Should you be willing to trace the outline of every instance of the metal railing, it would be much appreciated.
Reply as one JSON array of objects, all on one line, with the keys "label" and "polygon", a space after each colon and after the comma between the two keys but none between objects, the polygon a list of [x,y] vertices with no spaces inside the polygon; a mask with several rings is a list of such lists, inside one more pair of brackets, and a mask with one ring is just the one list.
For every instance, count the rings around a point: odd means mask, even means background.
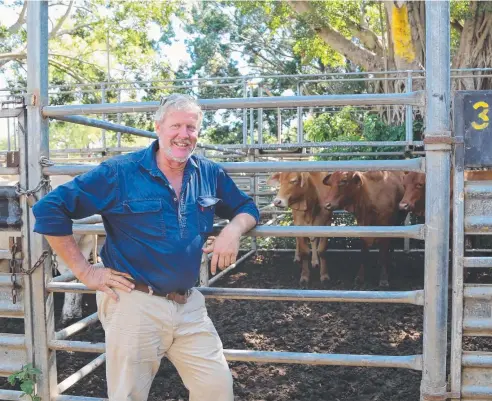
[{"label": "metal railing", "polygon": [[[424,309],[424,342],[423,355],[392,356],[374,355],[305,354],[297,353],[232,350],[225,350],[226,357],[231,360],[283,363],[302,363],[353,366],[393,367],[422,370],[421,399],[445,399],[446,393],[447,251],[448,214],[441,211],[449,209],[449,145],[427,145],[425,167],[421,159],[328,162],[238,163],[223,163],[223,167],[230,172],[300,171],[365,170],[383,169],[394,170],[425,171],[427,176],[427,196],[426,224],[400,227],[259,227],[248,234],[255,236],[339,236],[406,237],[426,239],[425,266],[425,290],[384,292],[380,291],[321,291],[200,288],[208,297],[225,297],[237,299],[254,299],[341,302],[386,302],[422,305]],[[29,136],[29,142],[24,135],[19,143],[21,156],[20,175],[24,188],[33,188],[44,175],[78,174],[94,166],[56,166],[48,167],[26,162],[26,147],[28,142],[30,160],[40,160],[41,156],[48,157],[48,119],[70,115],[96,113],[102,114],[132,112],[148,112],[156,109],[157,102],[48,106],[47,51],[47,2],[28,2],[28,93],[38,93],[30,107],[25,131]],[[104,353],[105,344],[65,340],[72,334],[94,322],[96,317],[90,317],[55,334],[53,324],[53,291],[88,292],[82,284],[53,281],[47,264],[44,269],[38,269],[25,279],[25,285],[31,290],[25,292],[26,318],[25,342],[28,356],[43,373],[42,379],[38,384],[38,393],[42,399],[95,401],[95,398],[58,395],[103,362],[104,357],[95,360],[62,383],[57,383],[55,350]],[[426,1],[427,35],[427,55],[426,108],[428,137],[449,133],[449,84],[449,3]],[[424,95],[421,91],[379,95],[296,96],[269,98],[205,99],[201,101],[203,109],[236,108],[254,109],[288,107],[297,108],[325,105],[381,105],[424,106]],[[23,218],[22,236],[27,256],[23,262],[27,268],[46,249],[41,236],[31,236],[34,221],[28,212],[26,201],[22,196]],[[77,224],[74,230],[84,233],[102,233],[102,226]],[[9,399],[20,396],[17,392],[0,390],[0,398]],[[242,139],[247,141],[248,130]],[[258,193],[255,182],[253,192]]]}]

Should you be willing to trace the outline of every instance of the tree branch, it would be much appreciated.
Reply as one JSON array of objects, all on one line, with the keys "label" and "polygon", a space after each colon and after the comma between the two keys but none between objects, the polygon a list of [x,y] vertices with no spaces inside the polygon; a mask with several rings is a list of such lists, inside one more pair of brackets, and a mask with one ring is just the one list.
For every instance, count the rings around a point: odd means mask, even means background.
[{"label": "tree branch", "polygon": [[80,28],[89,27],[95,24],[97,22],[92,22],[90,23],[78,25],[70,29],[62,30],[58,31],[57,36],[61,36],[67,34],[71,34]]},{"label": "tree branch", "polygon": [[[382,70],[384,67],[384,62],[383,58],[366,49],[362,48],[346,38],[327,24],[326,23],[323,27],[314,29],[325,42],[327,44],[353,62],[361,66],[368,71],[375,70]],[[288,4],[300,15],[313,10],[309,2],[288,0]]]},{"label": "tree branch", "polygon": [[454,19],[452,20],[451,21],[451,26],[457,30],[460,34],[463,32],[463,27],[458,20]]},{"label": "tree branch", "polygon": [[106,74],[106,71],[96,64],[89,62],[85,61],[80,58],[69,56],[63,54],[55,53],[50,52],[50,53],[47,54],[50,56],[61,57],[69,59],[74,60],[83,64],[89,65],[92,66],[101,72]]},{"label": "tree branch", "polygon": [[27,53],[23,52],[17,52],[13,53],[6,53],[0,54],[0,60],[8,61],[15,60],[19,60],[27,58]]},{"label": "tree branch", "polygon": [[64,15],[60,18],[50,33],[49,36],[50,39],[56,36],[58,31],[60,30],[63,24],[69,16],[71,12],[74,2],[74,0],[71,0]]},{"label": "tree branch", "polygon": [[378,55],[382,56],[383,50],[382,45],[380,41],[378,36],[372,31],[364,27],[349,20],[345,20],[345,22],[352,35],[360,39],[361,43],[363,44],[366,49],[371,51]]},{"label": "tree branch", "polygon": [[25,18],[27,7],[27,0],[25,0],[21,11],[17,20],[13,25],[8,28],[8,33],[13,34],[17,33],[25,22]]},{"label": "tree branch", "polygon": [[51,58],[51,59],[48,60],[49,64],[50,64],[64,72],[72,77],[80,83],[84,83],[88,81],[82,76],[73,71],[72,71],[70,67],[66,65]]}]

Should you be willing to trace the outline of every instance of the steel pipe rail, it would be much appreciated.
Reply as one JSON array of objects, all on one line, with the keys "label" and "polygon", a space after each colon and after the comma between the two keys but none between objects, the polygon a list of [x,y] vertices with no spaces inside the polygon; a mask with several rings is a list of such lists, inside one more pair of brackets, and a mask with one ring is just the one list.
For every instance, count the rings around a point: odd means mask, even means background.
[{"label": "steel pipe rail", "polygon": [[[316,290],[276,289],[251,289],[198,287],[197,289],[207,298],[222,299],[275,300],[309,302],[350,302],[373,303],[391,303],[423,305],[424,299],[424,295],[423,290],[407,291],[350,291]],[[56,283],[50,282],[47,286],[47,291],[54,292],[93,293],[96,291],[88,289],[83,283]]]},{"label": "steel pipe rail", "polygon": [[[154,139],[157,139],[157,133],[136,128],[114,123],[107,121],[90,118],[82,116],[75,115],[73,116],[60,116],[56,118],[58,120],[77,124],[81,125],[94,127],[127,134]],[[197,144],[197,147],[212,150],[220,151],[245,156],[246,153],[230,149],[225,149],[219,146],[203,144]]]},{"label": "steel pipe rail", "polygon": [[214,276],[213,278],[209,279],[208,285],[212,285],[215,282],[221,278],[230,271],[237,267],[237,266],[248,258],[256,252],[256,250],[252,249],[254,250],[251,250],[241,257],[234,263],[229,266],[224,270]]},{"label": "steel pipe rail", "polygon": [[386,146],[403,147],[410,145],[417,147],[425,146],[422,141],[413,141],[411,144],[406,141],[331,141],[329,142],[315,142],[307,143],[303,142],[291,143],[256,144],[244,145],[239,144],[221,145],[225,148],[233,149],[246,147],[250,149],[273,150],[299,148],[315,148],[346,147],[388,147]]},{"label": "steel pipe rail", "polygon": [[114,123],[107,121],[90,118],[82,116],[74,115],[69,116],[60,116],[56,118],[61,121],[73,123],[81,125],[94,127],[108,130],[116,132],[124,133],[147,138],[157,139],[156,133],[136,128]]},{"label": "steel pipe rail", "polygon": [[61,330],[55,333],[55,340],[63,340],[83,330],[93,324],[99,321],[97,311],[87,317]]},{"label": "steel pipe rail", "polygon": [[69,282],[75,280],[76,280],[76,278],[73,272],[69,271],[70,272],[67,272],[58,276],[52,278],[51,282]]},{"label": "steel pipe rail", "polygon": [[[424,239],[424,225],[411,225],[407,226],[267,226],[269,227],[260,226],[248,232],[243,236],[262,237],[364,237],[387,238],[403,238]],[[101,224],[87,225],[81,225],[73,224],[73,233],[80,234],[105,234],[104,226]]]},{"label": "steel pipe rail", "polygon": [[465,234],[474,235],[492,235],[492,216],[478,215],[480,216],[471,216],[465,217],[464,222]]},{"label": "steel pipe rail", "polygon": [[465,367],[473,367],[492,368],[492,352],[464,351],[462,355],[462,365]]},{"label": "steel pipe rail", "polygon": [[[7,287],[11,288],[12,287],[11,274],[9,273],[0,273],[0,288],[3,287]],[[20,288],[24,286],[24,281],[23,276],[22,274],[18,274],[16,280],[16,281]]]},{"label": "steel pipe rail", "polygon": [[26,349],[25,336],[20,334],[16,334],[2,333],[0,336],[0,347],[4,348],[13,349]]},{"label": "steel pipe rail", "polygon": [[263,363],[289,363],[315,365],[340,366],[402,368],[417,370],[422,370],[422,355],[396,356],[372,355],[336,354],[307,353],[287,352],[256,351],[240,350],[224,350],[224,355],[228,361],[256,362]]},{"label": "steel pipe rail", "polygon": [[0,389],[0,400],[11,401],[21,401],[25,399],[21,396],[23,396],[25,392],[14,390],[10,390]]},{"label": "steel pipe rail", "polygon": [[57,387],[59,393],[62,393],[71,387],[75,384],[80,380],[92,372],[98,367],[102,365],[106,360],[106,354],[102,354],[70,376],[60,383],[59,383]]},{"label": "steel pipe rail", "polygon": [[407,291],[348,291],[326,290],[308,290],[286,289],[253,289],[221,288],[201,287],[198,289],[206,298],[223,299],[242,299],[265,300],[297,301],[304,302],[350,302],[373,303],[393,303],[423,305],[424,299],[424,295],[423,290]]},{"label": "steel pipe rail", "polygon": [[102,223],[102,216],[100,215],[95,215],[80,219],[74,219],[73,222],[75,224],[93,224]]},{"label": "steel pipe rail", "polygon": [[0,175],[19,175],[19,168],[17,167],[0,167]]},{"label": "steel pipe rail", "polygon": [[106,398],[86,397],[85,396],[65,395],[59,395],[53,398],[54,401],[110,401]]},{"label": "steel pipe rail", "polygon": [[[329,95],[265,97],[245,98],[198,99],[203,110],[235,109],[246,108],[250,109],[269,108],[319,107],[328,106],[369,105],[403,105],[424,106],[424,94],[422,90],[417,92],[386,94]],[[136,102],[68,105],[58,106],[45,106],[42,110],[43,117],[55,117],[94,114],[112,114],[121,113],[154,112],[158,109],[160,102],[155,101],[151,102]]]},{"label": "steel pipe rail", "polygon": [[[287,352],[250,351],[244,350],[230,350],[224,349],[224,355],[228,361],[241,361],[267,363],[295,363],[300,364],[323,365],[362,366],[363,367],[388,367],[405,368],[417,370],[422,370],[422,355],[398,356],[366,355],[340,354],[305,353]],[[105,353],[105,343],[93,343],[77,341],[64,341],[54,340],[49,343],[51,349],[65,351],[69,351],[95,353]]]},{"label": "steel pipe rail", "polygon": [[475,399],[481,401],[492,400],[492,386],[468,385],[463,385],[461,392],[461,399]]},{"label": "steel pipe rail", "polygon": [[464,190],[466,199],[469,200],[481,199],[482,200],[492,200],[492,183],[485,181],[470,181],[465,183]]},{"label": "steel pipe rail", "polygon": [[[415,159],[397,160],[359,160],[337,161],[294,161],[272,162],[236,162],[218,163],[222,168],[229,173],[250,173],[273,172],[290,172],[295,171],[306,172],[319,171],[323,172],[334,171],[375,171],[379,170],[398,171],[406,171],[425,172],[424,158],[413,158]],[[66,175],[75,176],[89,171],[96,167],[95,165],[56,165],[43,168],[43,173],[48,176],[55,175]]]},{"label": "steel pipe rail", "polygon": [[463,263],[465,268],[492,268],[492,257],[463,257]]}]

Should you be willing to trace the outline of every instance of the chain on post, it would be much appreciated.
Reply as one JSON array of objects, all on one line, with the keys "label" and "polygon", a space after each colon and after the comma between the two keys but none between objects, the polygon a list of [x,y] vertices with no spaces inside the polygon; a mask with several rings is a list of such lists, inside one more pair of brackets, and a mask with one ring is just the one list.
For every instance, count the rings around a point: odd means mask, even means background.
[{"label": "chain on post", "polygon": [[53,277],[57,275],[58,273],[58,266],[57,255],[54,253],[52,253],[52,258],[51,263],[52,273]]},{"label": "chain on post", "polygon": [[42,265],[51,252],[46,250],[44,251],[43,251],[41,255],[37,261],[29,270],[25,271],[22,272],[27,275],[31,275],[36,269]]},{"label": "chain on post", "polygon": [[9,264],[11,276],[12,289],[11,290],[12,303],[15,304],[17,303],[17,290],[18,286],[17,281],[17,274],[16,276],[17,270],[17,258],[16,260],[17,252],[17,244],[15,238],[12,240],[11,253],[11,258]]},{"label": "chain on post", "polygon": [[[26,196],[27,203],[32,208],[37,201],[36,193],[40,191],[43,187],[46,187],[47,192],[51,192],[52,188],[49,178],[45,178],[43,177],[35,188],[31,190],[22,188],[19,182],[15,186],[17,196]],[[53,166],[54,162],[44,156],[42,156],[39,161],[39,163],[42,167],[46,167]]]}]

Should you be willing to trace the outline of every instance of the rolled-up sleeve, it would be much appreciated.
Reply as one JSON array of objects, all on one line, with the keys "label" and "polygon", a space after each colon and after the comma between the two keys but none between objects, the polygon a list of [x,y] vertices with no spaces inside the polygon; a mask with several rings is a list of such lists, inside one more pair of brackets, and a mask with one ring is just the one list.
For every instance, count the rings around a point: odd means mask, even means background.
[{"label": "rolled-up sleeve", "polygon": [[65,184],[59,186],[36,203],[33,208],[33,213],[36,219],[34,231],[41,234],[55,236],[72,235],[72,219],[79,219],[103,212],[112,206],[116,201],[118,194],[117,175],[113,166],[103,162],[101,165]]},{"label": "rolled-up sleeve", "polygon": [[216,213],[219,217],[223,218],[232,219],[237,215],[243,213],[249,214],[255,218],[257,225],[260,219],[259,211],[252,198],[239,189],[231,178],[223,169],[219,168],[217,180],[217,194],[221,201],[217,204]]}]

